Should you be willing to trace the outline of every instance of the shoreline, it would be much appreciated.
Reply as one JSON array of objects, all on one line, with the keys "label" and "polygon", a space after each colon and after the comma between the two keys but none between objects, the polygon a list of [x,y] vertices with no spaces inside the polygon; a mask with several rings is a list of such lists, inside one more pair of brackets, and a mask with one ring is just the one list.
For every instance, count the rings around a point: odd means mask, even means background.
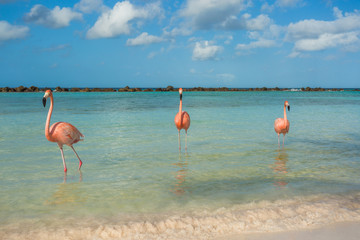
[{"label": "shoreline", "polygon": [[[47,87],[41,88],[34,86],[28,87],[20,86],[15,88],[7,87],[0,87],[0,92],[42,92],[48,89],[58,92],[177,92],[179,88],[175,88],[172,86],[168,86],[165,88],[131,88],[127,86],[123,88],[80,88],[76,87],[72,88],[63,88],[59,86],[54,88],[49,88]],[[360,89],[354,88],[347,89],[341,88],[323,88],[319,87],[313,88],[308,87],[294,88],[277,88],[279,87],[271,88],[264,87],[260,88],[232,88],[222,87],[214,88],[196,87],[191,88],[182,88],[186,91],[204,92],[225,92],[229,91],[244,92],[249,92],[256,91],[254,92],[274,91],[291,91],[298,92],[296,91],[307,92],[314,92],[337,91],[360,91]]]},{"label": "shoreline", "polygon": [[217,238],[215,240],[289,240],[287,239],[296,240],[337,240],[341,239],[352,240],[356,240],[360,239],[360,221],[356,221],[352,222],[343,222],[331,224],[315,228],[309,229],[294,230],[288,231],[269,233],[258,233],[242,234],[230,235]]},{"label": "shoreline", "polygon": [[349,227],[356,230],[353,234],[360,235],[360,229],[348,224],[353,222],[357,227],[360,220],[360,191],[348,194],[334,195],[323,194],[310,196],[304,196],[283,200],[253,202],[244,204],[237,204],[227,208],[223,207],[215,210],[198,209],[187,212],[180,210],[176,213],[148,214],[140,213],[136,216],[121,214],[114,218],[95,216],[91,217],[77,216],[43,218],[19,219],[9,222],[5,225],[0,225],[0,238],[10,239],[99,239],[106,240],[115,239],[199,239],[235,240],[242,239],[254,240],[263,239],[268,240],[277,239],[287,239],[294,236],[298,237],[293,239],[313,239],[302,237],[307,236],[312,237],[317,231],[319,236],[332,236],[332,229],[334,225],[337,233],[341,235],[342,229]]}]

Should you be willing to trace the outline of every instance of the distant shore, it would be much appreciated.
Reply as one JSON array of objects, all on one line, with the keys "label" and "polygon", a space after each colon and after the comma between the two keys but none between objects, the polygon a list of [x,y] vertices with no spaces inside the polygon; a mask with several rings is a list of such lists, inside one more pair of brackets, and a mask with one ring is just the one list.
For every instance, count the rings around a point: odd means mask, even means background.
[{"label": "distant shore", "polygon": [[[174,88],[173,86],[168,86],[165,88],[131,88],[127,86],[123,88],[76,88],[78,87],[70,88],[63,88],[59,86],[55,88],[48,88],[50,87],[41,88],[34,86],[28,87],[20,86],[15,88],[7,87],[0,87],[0,92],[41,92],[46,90],[51,89],[58,92],[167,92],[178,91],[178,88]],[[282,91],[316,91],[320,92],[327,91],[360,91],[360,89],[354,89],[332,88],[323,88],[319,87],[313,88],[308,87],[296,88],[277,88],[279,87],[271,88],[264,87],[260,88],[230,88],[224,87],[214,88],[196,87],[191,88],[184,88],[185,91],[222,91],[220,92],[229,91]]]}]

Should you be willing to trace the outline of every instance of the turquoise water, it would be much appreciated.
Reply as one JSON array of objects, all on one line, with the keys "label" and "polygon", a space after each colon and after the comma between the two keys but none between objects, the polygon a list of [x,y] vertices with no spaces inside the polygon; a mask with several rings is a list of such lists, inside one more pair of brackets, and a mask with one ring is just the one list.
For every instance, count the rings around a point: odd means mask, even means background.
[{"label": "turquoise water", "polygon": [[[0,93],[0,236],[20,236],[8,234],[28,234],[29,229],[41,229],[41,233],[61,224],[63,229],[70,229],[75,226],[90,229],[89,236],[98,236],[94,231],[100,226],[129,226],[130,223],[148,221],[159,228],[154,222],[179,216],[195,219],[212,216],[220,218],[240,209],[259,209],[265,203],[286,206],[295,199],[300,204],[315,205],[313,198],[332,199],[338,204],[351,199],[352,212],[360,214],[359,198],[360,186],[360,92],[183,92],[183,109],[191,115],[191,125],[188,131],[188,148],[185,152],[185,132],[181,132],[182,149],[179,153],[177,129],[174,124],[174,117],[178,110],[179,97],[177,92],[121,93],[54,93],[55,104],[51,122],[63,121],[73,123],[85,136],[85,141],[73,145],[84,163],[80,173],[77,169],[78,160],[70,148],[65,145],[64,152],[69,173],[64,175],[60,152],[56,143],[48,142],[43,134],[49,104],[43,109],[42,102],[43,93]],[[283,102],[289,100],[291,111],[287,113],[291,129],[286,137],[284,148],[278,148],[276,134],[273,128],[274,119],[283,116]]]}]

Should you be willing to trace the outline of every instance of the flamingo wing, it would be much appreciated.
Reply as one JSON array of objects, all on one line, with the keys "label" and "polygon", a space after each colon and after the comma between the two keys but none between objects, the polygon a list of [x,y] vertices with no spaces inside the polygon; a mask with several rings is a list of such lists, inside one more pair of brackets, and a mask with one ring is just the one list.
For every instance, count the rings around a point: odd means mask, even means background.
[{"label": "flamingo wing", "polygon": [[84,135],[74,126],[69,123],[63,122],[58,122],[54,124],[50,127],[50,132],[52,136],[56,142],[70,146],[75,143],[76,143],[81,140],[83,140]]}]

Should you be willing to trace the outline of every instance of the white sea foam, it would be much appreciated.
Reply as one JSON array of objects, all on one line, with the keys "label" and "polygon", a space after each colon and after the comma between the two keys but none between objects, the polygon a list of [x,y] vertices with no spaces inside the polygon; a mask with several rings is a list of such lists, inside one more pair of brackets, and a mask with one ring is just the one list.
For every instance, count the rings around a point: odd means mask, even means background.
[{"label": "white sea foam", "polygon": [[288,200],[268,201],[238,205],[228,208],[221,208],[214,211],[201,210],[188,213],[176,214],[169,216],[157,215],[137,217],[124,223],[124,218],[115,220],[73,219],[58,219],[48,224],[33,225],[29,222],[8,224],[0,228],[0,239],[82,239],[86,240],[131,239],[210,239],[230,234],[261,232],[275,232],[319,227],[328,224],[347,221],[360,221],[360,192],[344,196],[336,195],[322,195],[307,197],[300,197]]}]

